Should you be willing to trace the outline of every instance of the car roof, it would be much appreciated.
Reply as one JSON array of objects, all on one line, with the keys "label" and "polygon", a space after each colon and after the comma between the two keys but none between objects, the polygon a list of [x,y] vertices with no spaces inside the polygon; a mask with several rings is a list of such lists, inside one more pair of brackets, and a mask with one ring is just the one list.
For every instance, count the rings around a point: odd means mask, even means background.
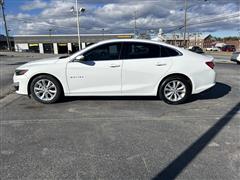
[{"label": "car roof", "polygon": [[172,48],[180,52],[181,53],[186,54],[184,53],[188,53],[191,52],[180,47],[178,47],[162,42],[155,41],[143,39],[109,39],[111,40],[106,40],[98,42],[99,43],[94,44],[91,46],[89,46],[84,49],[80,51],[78,52],[80,53],[76,53],[70,57],[74,58],[79,55],[83,54],[87,51],[100,45],[109,44],[107,43],[123,42],[135,42],[148,43],[152,44],[161,45]]},{"label": "car roof", "polygon": [[108,40],[100,41],[100,43],[104,43],[119,42],[138,42],[149,43],[160,44],[164,44],[166,43],[155,41],[143,39],[112,39]]},{"label": "car roof", "polygon": [[101,41],[98,43],[97,43],[98,45],[103,44],[109,43],[120,42],[136,42],[145,43],[149,43],[153,44],[162,45],[173,48],[179,50],[183,49],[166,43],[164,42],[155,41],[151,40],[141,39],[110,39],[112,40],[107,40]]}]

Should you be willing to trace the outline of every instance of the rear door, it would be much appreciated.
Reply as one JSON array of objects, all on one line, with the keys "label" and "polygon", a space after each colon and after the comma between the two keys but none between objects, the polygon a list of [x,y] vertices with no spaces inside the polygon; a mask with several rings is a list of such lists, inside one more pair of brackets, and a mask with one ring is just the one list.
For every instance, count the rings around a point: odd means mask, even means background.
[{"label": "rear door", "polygon": [[128,42],[124,44],[123,58],[122,79],[122,95],[156,95],[156,88],[161,78],[171,66],[171,57],[166,53],[164,48],[157,44],[144,43],[138,42]]}]

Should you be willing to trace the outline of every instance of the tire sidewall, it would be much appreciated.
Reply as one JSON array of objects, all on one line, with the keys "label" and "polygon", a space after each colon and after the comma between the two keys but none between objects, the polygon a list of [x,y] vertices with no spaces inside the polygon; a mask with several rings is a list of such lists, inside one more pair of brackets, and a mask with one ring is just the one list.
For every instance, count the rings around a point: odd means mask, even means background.
[{"label": "tire sidewall", "polygon": [[[159,96],[162,100],[168,104],[170,104],[175,105],[184,103],[188,99],[191,94],[191,87],[189,83],[186,79],[179,77],[170,77],[165,80],[164,81],[161,85],[159,89],[159,93],[158,91]],[[182,82],[185,85],[186,89],[186,93],[184,97],[180,100],[178,101],[171,101],[166,98],[164,94],[164,89],[167,84],[171,81],[174,81],[172,80],[177,80]]]},{"label": "tire sidewall", "polygon": [[[57,102],[60,98],[61,94],[61,87],[59,83],[55,78],[48,75],[42,75],[35,77],[32,81],[30,85],[30,88],[31,96],[37,101],[45,104],[49,104]],[[42,79],[46,79],[51,81],[56,86],[57,92],[55,96],[52,100],[48,101],[44,101],[40,99],[35,95],[34,88],[35,83],[39,81],[40,80]]]}]

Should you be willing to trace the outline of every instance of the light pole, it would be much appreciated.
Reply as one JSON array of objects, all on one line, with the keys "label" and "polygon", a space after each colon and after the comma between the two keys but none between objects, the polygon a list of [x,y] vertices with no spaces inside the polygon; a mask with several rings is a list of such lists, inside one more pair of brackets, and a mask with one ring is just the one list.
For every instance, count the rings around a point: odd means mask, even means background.
[{"label": "light pole", "polygon": [[5,28],[6,38],[7,42],[8,50],[11,50],[11,45],[9,39],[9,35],[8,31],[7,26],[5,15],[4,6],[4,0],[0,0],[0,4],[2,9],[3,19]]},{"label": "light pole", "polygon": [[78,37],[78,41],[79,51],[81,49],[81,45],[80,30],[80,13],[84,13],[85,11],[85,9],[83,8],[78,9],[78,0],[76,0],[76,5],[75,3],[76,9],[75,11],[74,7],[71,8],[72,13],[73,12],[76,11],[77,20],[77,27]]}]

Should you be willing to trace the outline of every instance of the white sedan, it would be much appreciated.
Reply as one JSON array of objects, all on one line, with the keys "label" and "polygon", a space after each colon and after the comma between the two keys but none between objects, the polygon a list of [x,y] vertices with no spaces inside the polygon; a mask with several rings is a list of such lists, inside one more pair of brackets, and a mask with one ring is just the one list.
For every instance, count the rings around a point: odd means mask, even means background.
[{"label": "white sedan", "polygon": [[236,62],[239,66],[240,64],[240,52],[233,52],[232,56],[231,57],[231,61]]},{"label": "white sedan", "polygon": [[30,62],[17,68],[14,75],[14,85],[18,94],[29,95],[39,102],[48,104],[58,101],[62,95],[67,96],[157,96],[161,99],[170,104],[179,104],[185,102],[190,95],[199,93],[215,85],[215,75],[213,58],[197,54],[168,44],[145,40],[124,39],[126,40],[109,40],[100,42],[91,46],[68,57],[62,58],[52,58]]},{"label": "white sedan", "polygon": [[211,48],[206,48],[206,51],[221,51],[221,49],[217,47],[209,47]]}]

